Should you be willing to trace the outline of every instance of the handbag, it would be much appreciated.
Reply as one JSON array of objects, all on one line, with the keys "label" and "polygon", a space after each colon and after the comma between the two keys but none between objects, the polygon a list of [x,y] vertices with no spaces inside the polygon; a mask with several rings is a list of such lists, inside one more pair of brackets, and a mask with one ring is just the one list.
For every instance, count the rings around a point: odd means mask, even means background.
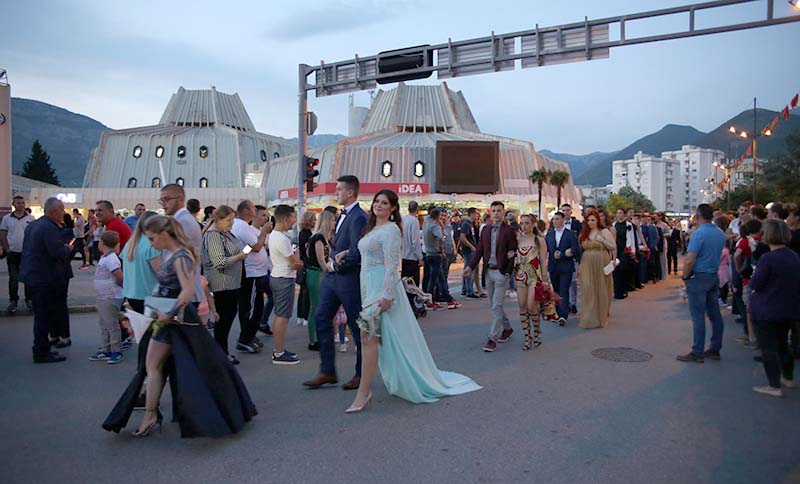
[{"label": "handbag", "polygon": [[296,284],[303,286],[305,286],[306,282],[306,276],[307,270],[304,266],[296,271]]},{"label": "handbag", "polygon": [[603,272],[606,276],[611,274],[619,264],[619,259],[615,259],[611,261],[608,264],[603,267]]},{"label": "handbag", "polygon": [[553,296],[552,291],[549,286],[541,281],[537,281],[537,282],[534,288],[534,300],[537,302],[542,302],[551,300]]}]

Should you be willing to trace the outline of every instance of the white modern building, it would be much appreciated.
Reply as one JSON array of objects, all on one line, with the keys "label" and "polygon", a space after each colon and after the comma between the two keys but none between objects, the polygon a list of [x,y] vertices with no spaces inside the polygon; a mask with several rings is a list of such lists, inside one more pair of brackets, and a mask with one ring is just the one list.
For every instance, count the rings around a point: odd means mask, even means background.
[{"label": "white modern building", "polygon": [[[325,147],[308,149],[308,154],[319,159],[319,186],[306,196],[308,205],[316,210],[332,203],[337,177],[351,173],[361,180],[361,199],[367,203],[378,190],[388,188],[396,191],[403,200],[415,200],[424,205],[431,203],[454,208],[487,207],[494,200],[502,200],[512,209],[534,213],[538,212],[538,196],[528,177],[536,169],[571,171],[567,163],[545,157],[536,152],[532,142],[484,133],[480,129],[462,92],[450,90],[446,83],[435,85],[408,85],[400,82],[395,88],[377,93],[369,110],[350,107],[350,136]],[[447,142],[489,142],[498,144],[497,172],[498,188],[491,191],[451,193],[440,188],[441,174],[437,172],[439,145]],[[293,203],[297,195],[297,153],[270,161],[262,188],[270,203]],[[555,186],[545,184],[542,193],[543,214],[556,207],[557,195]],[[580,203],[580,195],[570,179],[561,191],[561,201],[576,206]],[[463,172],[463,179],[470,180],[478,174]]]},{"label": "white modern building", "polygon": [[612,161],[612,192],[617,192],[622,188],[627,186],[645,195],[655,206],[658,211],[678,212],[683,209],[684,201],[683,192],[680,188],[682,179],[681,163],[676,159],[652,156],[639,151],[635,154],[633,159]]},{"label": "white modern building", "polygon": [[724,151],[688,145],[684,145],[680,150],[662,152],[661,157],[679,161],[682,178],[681,186],[675,186],[674,189],[680,191],[682,195],[682,204],[681,211],[687,212],[694,208],[701,203],[711,202],[715,198],[714,191],[717,181],[722,180],[724,176],[723,170],[714,166],[714,162],[723,163],[726,157]]},{"label": "white modern building", "polygon": [[261,185],[268,161],[285,155],[296,148],[295,144],[286,139],[257,132],[238,94],[226,94],[219,92],[213,87],[207,90],[187,90],[181,87],[172,96],[158,124],[106,132],[93,152],[85,173],[84,188],[159,188],[168,183],[177,183],[188,188],[255,188]]},{"label": "white modern building", "polygon": [[680,150],[662,152],[660,157],[638,152],[631,160],[617,160],[613,162],[612,177],[613,192],[617,192],[623,187],[628,186],[642,193],[653,202],[657,210],[673,212],[688,212],[699,204],[714,201],[716,183],[724,178],[724,173],[721,167],[725,156],[723,151],[684,144]]}]

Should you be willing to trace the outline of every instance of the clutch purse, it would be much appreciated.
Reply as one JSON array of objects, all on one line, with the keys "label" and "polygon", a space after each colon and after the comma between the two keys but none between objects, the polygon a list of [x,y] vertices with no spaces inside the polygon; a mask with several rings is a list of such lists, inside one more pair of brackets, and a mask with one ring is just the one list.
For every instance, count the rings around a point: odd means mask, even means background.
[{"label": "clutch purse", "polygon": [[603,267],[603,272],[606,276],[611,274],[615,269],[619,263],[619,259],[615,259],[611,261],[608,264]]}]

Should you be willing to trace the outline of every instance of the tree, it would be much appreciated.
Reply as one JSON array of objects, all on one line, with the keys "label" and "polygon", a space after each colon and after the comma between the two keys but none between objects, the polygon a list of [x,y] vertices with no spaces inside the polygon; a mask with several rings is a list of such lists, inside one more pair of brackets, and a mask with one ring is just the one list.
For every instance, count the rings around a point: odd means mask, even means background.
[{"label": "tree", "polygon": [[55,185],[59,185],[59,181],[55,171],[50,164],[50,156],[42,147],[38,139],[33,144],[31,150],[31,154],[24,165],[20,175],[24,177]]},{"label": "tree", "polygon": [[[764,170],[757,187],[766,185],[772,189],[779,200],[786,202],[800,202],[800,185],[798,181],[800,177],[800,130],[795,130],[785,138],[786,151],[770,158],[769,162],[764,164]],[[772,201],[777,198],[761,198],[759,195],[758,200]]]},{"label": "tree", "polygon": [[[752,183],[745,185],[741,185],[732,191],[724,191],[721,196],[716,199],[714,206],[721,210],[736,210],[744,201],[752,201],[753,197],[753,192]],[[766,202],[770,201],[774,201],[778,199],[773,185],[765,183],[758,183],[757,188],[757,200]]]},{"label": "tree", "polygon": [[614,217],[618,209],[622,209],[624,210],[632,206],[630,200],[618,194],[613,193],[609,195],[609,196],[604,206],[608,213],[610,217]]},{"label": "tree", "polygon": [[569,181],[570,177],[570,173],[566,171],[560,170],[556,170],[551,172],[549,176],[550,184],[556,187],[557,195],[557,206],[560,210],[561,204],[561,196],[562,190],[566,185]]},{"label": "tree", "polygon": [[629,204],[627,208],[632,208],[637,211],[652,212],[656,211],[654,204],[643,194],[628,186],[619,189],[618,194],[626,199]]},{"label": "tree", "polygon": [[538,191],[538,203],[539,217],[541,220],[542,214],[542,195],[543,185],[548,182],[550,174],[549,170],[543,169],[538,169],[531,173],[529,177],[531,183],[537,185]]}]

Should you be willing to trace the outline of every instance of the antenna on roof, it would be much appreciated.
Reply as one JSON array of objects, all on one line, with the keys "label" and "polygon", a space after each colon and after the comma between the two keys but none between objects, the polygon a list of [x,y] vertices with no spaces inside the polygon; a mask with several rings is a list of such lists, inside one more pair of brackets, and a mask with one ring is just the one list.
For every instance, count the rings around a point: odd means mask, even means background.
[{"label": "antenna on roof", "polygon": [[4,69],[0,68],[0,84],[4,84],[6,85],[8,84],[8,80],[7,71]]}]

